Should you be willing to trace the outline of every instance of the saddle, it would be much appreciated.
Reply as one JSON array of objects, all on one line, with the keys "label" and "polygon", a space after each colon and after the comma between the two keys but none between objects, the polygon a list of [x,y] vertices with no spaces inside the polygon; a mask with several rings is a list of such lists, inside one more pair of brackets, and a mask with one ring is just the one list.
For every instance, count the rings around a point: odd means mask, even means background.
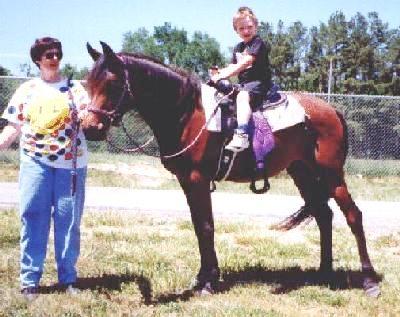
[{"label": "saddle", "polygon": [[[286,95],[278,93],[278,86],[274,85],[267,94],[261,106],[258,110],[253,112],[252,116],[249,122],[249,135],[253,160],[252,177],[250,188],[254,193],[260,194],[268,191],[270,187],[265,166],[265,161],[268,154],[275,147],[273,132],[262,112],[271,107],[276,107],[287,102]],[[236,113],[236,96],[239,90],[227,80],[222,80],[215,84],[207,83],[216,89],[215,98],[220,108],[220,132],[224,135],[225,139],[224,145],[230,140],[237,126]],[[214,178],[215,182],[224,180],[228,177],[237,154],[222,147],[217,172]],[[259,175],[263,176],[264,186],[258,189],[256,185],[256,180]],[[211,190],[215,190],[215,183],[213,182]]]}]

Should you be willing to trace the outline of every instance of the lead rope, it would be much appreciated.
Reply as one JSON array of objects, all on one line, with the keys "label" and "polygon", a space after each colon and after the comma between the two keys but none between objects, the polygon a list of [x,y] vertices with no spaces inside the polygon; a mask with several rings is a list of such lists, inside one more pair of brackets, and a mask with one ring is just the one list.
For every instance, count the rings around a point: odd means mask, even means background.
[{"label": "lead rope", "polygon": [[71,143],[72,161],[71,178],[71,196],[74,197],[76,193],[77,185],[77,168],[78,146],[78,134],[80,126],[80,122],[78,119],[78,113],[72,92],[71,91],[72,84],[71,83],[72,75],[68,77],[67,83],[68,93],[70,101],[71,109],[72,125],[71,123],[72,128]]}]

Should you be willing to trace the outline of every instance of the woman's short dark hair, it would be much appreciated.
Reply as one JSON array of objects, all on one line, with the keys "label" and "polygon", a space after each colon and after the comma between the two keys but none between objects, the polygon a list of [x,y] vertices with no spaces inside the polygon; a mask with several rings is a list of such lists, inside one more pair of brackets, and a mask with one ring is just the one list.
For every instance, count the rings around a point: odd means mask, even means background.
[{"label": "woman's short dark hair", "polygon": [[42,38],[36,39],[34,43],[31,47],[30,52],[31,58],[37,67],[39,67],[39,64],[37,63],[41,58],[43,54],[46,50],[54,48],[58,49],[61,55],[60,60],[62,57],[62,47],[61,43],[58,39],[50,37],[44,37]]}]

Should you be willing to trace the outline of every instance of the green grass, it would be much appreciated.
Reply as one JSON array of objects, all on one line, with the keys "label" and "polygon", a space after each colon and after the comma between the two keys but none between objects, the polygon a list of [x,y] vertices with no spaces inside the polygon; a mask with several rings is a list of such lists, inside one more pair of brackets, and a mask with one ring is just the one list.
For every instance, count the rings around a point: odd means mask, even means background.
[{"label": "green grass", "polygon": [[[115,154],[94,152],[90,154],[89,168],[87,186],[105,186],[150,189],[180,189],[179,185],[174,176],[163,168],[158,158],[140,155]],[[347,165],[346,179],[350,192],[355,199],[369,200],[400,201],[399,189],[400,185],[400,161],[382,161],[350,160]],[[0,153],[0,182],[15,182],[18,178],[18,154],[14,151],[5,151]],[[283,172],[276,177],[270,179],[271,187],[270,194],[298,195],[298,191],[292,180],[284,171]],[[217,184],[217,191],[243,192],[250,193],[249,184],[243,183],[222,182]]]},{"label": "green grass", "polygon": [[316,270],[319,264],[319,235],[314,223],[285,233],[268,230],[266,224],[258,223],[216,220],[216,247],[222,275],[221,292],[211,296],[199,297],[186,290],[199,269],[199,259],[197,243],[190,221],[146,217],[125,212],[86,212],[83,219],[81,256],[78,263],[80,295],[72,296],[56,292],[52,286],[56,281],[54,262],[53,242],[51,237],[45,272],[42,279],[43,290],[47,292],[31,303],[25,302],[18,293],[19,247],[18,238],[19,226],[17,212],[13,210],[1,211],[0,239],[0,316],[230,316],[400,316],[399,295],[400,269],[398,264],[400,240],[400,231],[381,236],[366,236],[372,261],[382,278],[381,286],[382,294],[378,299],[367,298],[359,285],[359,262],[355,241],[348,228],[335,228],[333,241],[335,277],[331,285],[316,281]]}]

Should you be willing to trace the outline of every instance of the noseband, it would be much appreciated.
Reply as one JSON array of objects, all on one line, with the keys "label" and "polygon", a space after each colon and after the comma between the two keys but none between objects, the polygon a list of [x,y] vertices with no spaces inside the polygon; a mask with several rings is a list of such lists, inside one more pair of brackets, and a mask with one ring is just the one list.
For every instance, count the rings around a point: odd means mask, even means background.
[{"label": "noseband", "polygon": [[133,98],[133,95],[129,81],[129,76],[127,68],[125,63],[123,63],[125,81],[122,93],[118,101],[113,110],[108,111],[106,110],[95,108],[91,106],[88,107],[86,111],[105,116],[112,124],[113,124],[120,121],[124,113],[122,110],[122,103],[126,96],[127,95],[128,95]]}]

